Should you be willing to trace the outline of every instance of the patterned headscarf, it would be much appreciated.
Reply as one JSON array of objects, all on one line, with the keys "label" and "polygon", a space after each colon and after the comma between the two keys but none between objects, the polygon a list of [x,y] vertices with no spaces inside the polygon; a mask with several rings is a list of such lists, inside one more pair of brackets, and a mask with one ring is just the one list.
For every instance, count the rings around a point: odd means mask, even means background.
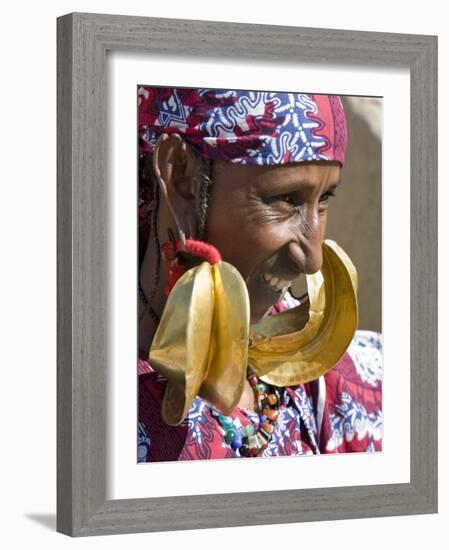
[{"label": "patterned headscarf", "polygon": [[143,86],[139,88],[139,136],[140,154],[153,151],[158,137],[163,133],[177,132],[202,158],[217,159],[240,164],[270,165],[315,160],[334,160],[343,165],[347,140],[346,120],[339,96],[296,93],[285,93],[213,89],[163,88]]},{"label": "patterned headscarf", "polygon": [[[342,166],[344,162],[347,139],[347,129],[345,115],[339,96],[297,93],[287,93],[231,90],[178,88],[139,86],[138,93],[139,153],[141,159],[154,150],[157,140],[162,133],[177,133],[204,159],[219,159],[238,164],[271,165],[318,160],[336,161]],[[149,233],[149,213],[153,197],[153,188],[142,177],[139,183],[139,247],[141,260],[145,251]]]}]

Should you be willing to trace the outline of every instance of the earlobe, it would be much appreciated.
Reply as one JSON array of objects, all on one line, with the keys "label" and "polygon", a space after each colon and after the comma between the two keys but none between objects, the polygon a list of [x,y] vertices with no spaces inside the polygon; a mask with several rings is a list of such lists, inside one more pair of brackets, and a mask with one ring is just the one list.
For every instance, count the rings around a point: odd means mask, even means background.
[{"label": "earlobe", "polygon": [[197,189],[198,182],[194,176],[195,170],[195,157],[190,149],[178,134],[165,134],[159,136],[153,155],[153,169],[159,184],[161,194],[174,220],[181,238],[183,234],[188,236],[195,237],[197,232],[197,209],[199,188]]}]

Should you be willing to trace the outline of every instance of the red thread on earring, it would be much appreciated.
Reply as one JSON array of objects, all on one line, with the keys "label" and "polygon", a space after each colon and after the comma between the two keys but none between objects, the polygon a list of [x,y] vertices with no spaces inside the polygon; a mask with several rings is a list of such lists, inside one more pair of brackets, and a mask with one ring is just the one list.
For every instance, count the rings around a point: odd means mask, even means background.
[{"label": "red thread on earring", "polygon": [[[221,256],[218,250],[212,245],[205,242],[191,239],[186,239],[185,248],[187,249],[184,251],[194,256],[197,256],[202,258],[206,261],[213,265],[221,261]],[[180,252],[182,251],[182,247],[180,242],[178,240],[177,245],[177,251]]]},{"label": "red thread on earring", "polygon": [[221,256],[218,250],[212,245],[204,242],[191,239],[187,239],[185,243],[185,250],[183,249],[182,244],[179,240],[176,243],[176,250],[172,242],[166,242],[161,245],[161,250],[164,257],[164,263],[168,273],[168,280],[165,289],[166,296],[168,296],[171,290],[178,280],[187,270],[185,266],[181,264],[177,253],[182,252],[199,257],[213,265],[221,261]]}]

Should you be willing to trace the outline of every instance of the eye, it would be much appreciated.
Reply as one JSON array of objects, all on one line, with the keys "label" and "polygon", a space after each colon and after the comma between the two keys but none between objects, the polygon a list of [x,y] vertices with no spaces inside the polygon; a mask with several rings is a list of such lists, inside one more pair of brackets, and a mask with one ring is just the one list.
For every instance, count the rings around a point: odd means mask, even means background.
[{"label": "eye", "polygon": [[296,205],[296,202],[294,194],[290,193],[289,194],[285,194],[280,196],[279,199],[283,201],[284,202],[294,205]]},{"label": "eye", "polygon": [[[295,193],[285,193],[287,194],[278,195],[270,198],[267,202],[274,203],[281,203],[296,207],[299,205],[297,197]],[[322,205],[326,205],[328,202],[330,196],[335,196],[334,190],[330,190],[320,196],[319,203]]]},{"label": "eye", "polygon": [[334,197],[335,195],[335,194],[334,190],[330,190],[322,195],[320,198],[319,202],[322,203],[327,203],[330,196]]},{"label": "eye", "polygon": [[281,206],[284,205],[297,206],[297,201],[294,193],[287,193],[285,194],[272,196],[265,199],[265,200],[268,204],[272,204]]}]

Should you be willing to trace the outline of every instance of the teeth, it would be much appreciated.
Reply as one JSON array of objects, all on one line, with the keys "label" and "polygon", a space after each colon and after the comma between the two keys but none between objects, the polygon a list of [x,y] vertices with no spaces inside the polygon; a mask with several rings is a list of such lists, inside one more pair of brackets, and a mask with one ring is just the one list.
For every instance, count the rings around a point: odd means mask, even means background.
[{"label": "teeth", "polygon": [[280,279],[280,278],[267,273],[263,275],[263,277],[265,282],[278,290],[281,290],[289,286],[289,282],[288,280]]},{"label": "teeth", "polygon": [[288,287],[289,283],[289,281],[287,280],[279,280],[279,282],[277,286],[278,289],[283,289]]}]

